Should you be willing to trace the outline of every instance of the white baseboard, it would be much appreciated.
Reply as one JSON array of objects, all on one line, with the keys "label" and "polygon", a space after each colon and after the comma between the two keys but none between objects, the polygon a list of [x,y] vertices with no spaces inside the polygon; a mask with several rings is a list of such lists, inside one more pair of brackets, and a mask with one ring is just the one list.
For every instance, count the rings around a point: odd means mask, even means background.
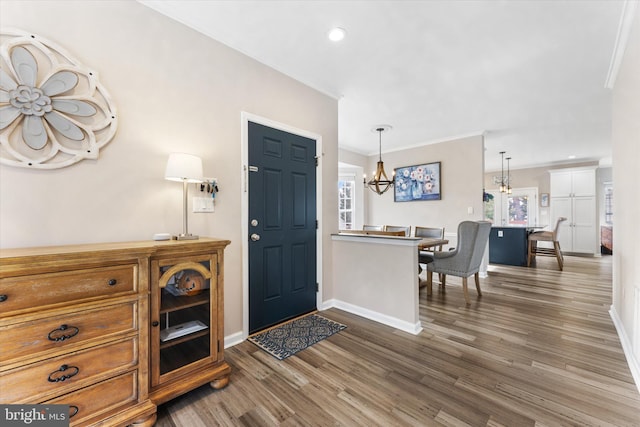
[{"label": "white baseboard", "polygon": [[240,331],[235,333],[225,336],[224,341],[224,346],[225,350],[227,348],[232,347],[244,341],[247,338],[244,335],[243,331]]},{"label": "white baseboard", "polygon": [[615,326],[622,345],[623,350],[638,391],[640,391],[640,363],[634,356],[632,343],[626,333],[621,320],[618,315],[613,305],[611,305],[609,312]]},{"label": "white baseboard", "polygon": [[[386,325],[409,333],[415,335],[419,334],[423,330],[420,321],[414,324],[367,309],[351,304],[337,300],[333,300],[324,301],[321,305],[317,307],[320,312],[334,307]],[[224,337],[224,349],[232,347],[246,340],[247,337],[242,330]]]},{"label": "white baseboard", "polygon": [[324,302],[322,306],[319,310],[324,310],[335,307],[339,309],[386,325],[403,331],[415,335],[419,334],[422,330],[421,322],[419,320],[417,323],[413,324],[400,319],[383,314],[358,306],[338,300],[333,299]]}]

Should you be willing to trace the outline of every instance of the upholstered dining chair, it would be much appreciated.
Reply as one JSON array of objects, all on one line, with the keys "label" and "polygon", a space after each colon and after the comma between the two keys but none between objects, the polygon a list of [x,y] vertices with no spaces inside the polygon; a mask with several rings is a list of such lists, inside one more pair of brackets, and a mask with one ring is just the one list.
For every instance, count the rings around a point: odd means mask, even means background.
[{"label": "upholstered dining chair", "polygon": [[368,231],[384,231],[384,226],[382,225],[364,225],[363,228],[363,230]]},{"label": "upholstered dining chair", "polygon": [[[535,260],[536,255],[547,256],[552,256],[556,257],[560,271],[562,271],[564,262],[558,239],[559,228],[562,222],[568,219],[565,217],[559,217],[552,231],[540,231],[529,234],[528,239],[528,247],[527,266],[530,267],[532,259]],[[545,242],[552,242],[553,246],[552,248],[544,247],[538,247],[537,243],[542,241]]]},{"label": "upholstered dining chair", "polygon": [[399,226],[385,225],[384,227],[384,231],[396,231],[394,232],[400,231],[404,232],[405,237],[409,237],[411,234],[411,226]]},{"label": "upholstered dining chair", "polygon": [[433,253],[433,261],[427,264],[427,291],[429,296],[432,292],[433,272],[441,274],[441,285],[444,290],[447,275],[453,275],[462,278],[463,291],[466,304],[470,304],[467,281],[469,276],[474,275],[478,296],[482,295],[480,287],[479,276],[479,270],[481,263],[488,241],[491,228],[491,223],[487,221],[463,221],[458,225],[457,238],[457,245],[454,250],[448,251],[437,251]]}]

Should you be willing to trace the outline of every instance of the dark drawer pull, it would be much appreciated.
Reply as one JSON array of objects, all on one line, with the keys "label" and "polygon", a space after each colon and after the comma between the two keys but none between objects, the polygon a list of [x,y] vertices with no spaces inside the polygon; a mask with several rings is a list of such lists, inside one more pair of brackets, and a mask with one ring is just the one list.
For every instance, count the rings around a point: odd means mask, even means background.
[{"label": "dark drawer pull", "polygon": [[[49,374],[48,379],[49,382],[62,382],[66,380],[71,378],[79,373],[79,368],[75,366],[61,365],[59,369]],[[70,371],[69,374],[65,372]]]},{"label": "dark drawer pull", "polygon": [[75,416],[79,411],[79,410],[78,406],[73,405],[69,405],[70,410],[69,413],[69,418],[71,418]]},{"label": "dark drawer pull", "polygon": [[108,283],[109,286],[113,286],[117,284],[117,279],[113,279],[113,278],[109,280]]},{"label": "dark drawer pull", "polygon": [[48,334],[48,339],[55,342],[63,341],[69,339],[73,337],[79,333],[79,328],[74,326],[69,326],[63,323],[59,328],[55,329]]},{"label": "dark drawer pull", "polygon": [[8,299],[8,295],[4,294],[0,295],[0,302],[3,302],[7,300]]}]

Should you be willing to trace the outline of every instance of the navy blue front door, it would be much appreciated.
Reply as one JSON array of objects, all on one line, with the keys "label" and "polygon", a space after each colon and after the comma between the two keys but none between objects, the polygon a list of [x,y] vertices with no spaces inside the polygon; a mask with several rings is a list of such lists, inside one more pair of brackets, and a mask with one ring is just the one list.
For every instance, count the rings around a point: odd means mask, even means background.
[{"label": "navy blue front door", "polygon": [[249,333],[254,332],[316,309],[316,141],[258,124],[249,122],[249,227]]}]

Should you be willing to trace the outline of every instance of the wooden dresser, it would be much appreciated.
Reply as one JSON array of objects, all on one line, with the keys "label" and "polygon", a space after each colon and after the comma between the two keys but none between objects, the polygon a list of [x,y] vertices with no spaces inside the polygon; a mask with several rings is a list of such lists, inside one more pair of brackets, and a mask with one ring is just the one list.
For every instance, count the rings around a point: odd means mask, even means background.
[{"label": "wooden dresser", "polygon": [[[223,359],[223,351],[219,343],[223,338],[222,252],[229,240],[202,239],[193,241],[136,242],[78,245],[0,250],[0,404],[28,404],[45,403],[70,405],[71,425],[150,426],[156,421],[156,404],[210,381],[216,389],[227,384],[230,369]],[[160,314],[152,312],[151,296],[159,293],[158,283],[152,283],[152,265],[168,257],[191,265],[189,258],[194,256],[195,262],[206,257],[206,266],[215,272],[208,291],[214,304],[206,305],[211,314],[207,326],[211,340],[217,340],[213,357],[207,353],[207,362],[185,363],[162,384],[161,396],[155,396],[159,384],[153,384],[151,372],[154,360],[158,360],[159,345],[151,337],[157,340],[158,332],[152,333],[151,328],[159,328],[156,320]]]}]

